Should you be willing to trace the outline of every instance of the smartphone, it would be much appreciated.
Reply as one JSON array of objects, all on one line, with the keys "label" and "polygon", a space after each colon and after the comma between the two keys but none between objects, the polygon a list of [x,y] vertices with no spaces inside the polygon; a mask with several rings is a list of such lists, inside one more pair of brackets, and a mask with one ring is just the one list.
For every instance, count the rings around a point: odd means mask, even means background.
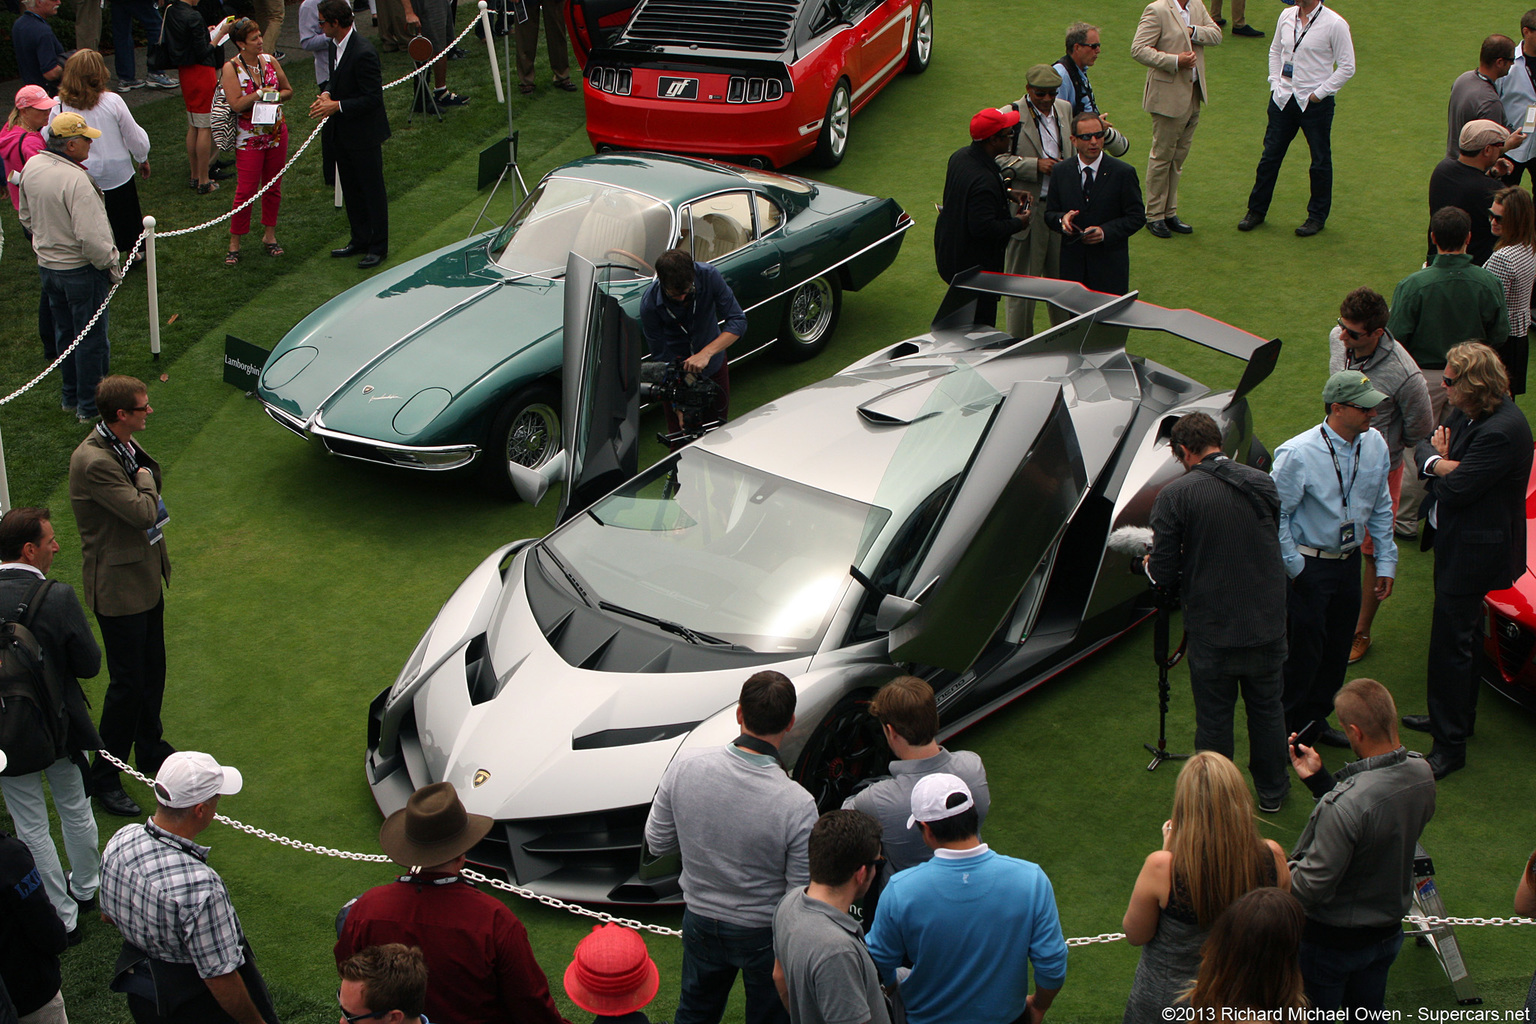
[{"label": "smartphone", "polygon": [[1317,738],[1326,726],[1325,720],[1312,720],[1302,727],[1297,734],[1293,744],[1315,749]]}]

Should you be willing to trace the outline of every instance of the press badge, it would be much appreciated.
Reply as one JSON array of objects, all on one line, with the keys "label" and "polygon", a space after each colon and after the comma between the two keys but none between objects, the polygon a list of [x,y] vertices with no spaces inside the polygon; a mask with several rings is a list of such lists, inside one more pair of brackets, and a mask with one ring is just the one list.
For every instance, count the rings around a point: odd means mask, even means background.
[{"label": "press badge", "polygon": [[1356,524],[1352,521],[1341,525],[1340,530],[1340,544],[1341,550],[1347,549],[1355,544],[1356,532]]},{"label": "press badge", "polygon": [[1293,65],[1291,62],[1287,62],[1283,65],[1282,72],[1282,78],[1287,79],[1293,78]]}]

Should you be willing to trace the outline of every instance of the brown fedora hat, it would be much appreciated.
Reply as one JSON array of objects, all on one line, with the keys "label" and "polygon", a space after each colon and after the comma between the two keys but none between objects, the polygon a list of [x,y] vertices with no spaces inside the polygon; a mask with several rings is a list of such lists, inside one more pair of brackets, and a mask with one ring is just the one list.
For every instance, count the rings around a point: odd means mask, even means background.
[{"label": "brown fedora hat", "polygon": [[451,782],[441,782],[418,789],[409,799],[405,807],[389,816],[381,826],[379,842],[385,854],[398,864],[408,867],[430,867],[453,860],[470,849],[488,833],[494,823],[492,817],[467,813]]}]

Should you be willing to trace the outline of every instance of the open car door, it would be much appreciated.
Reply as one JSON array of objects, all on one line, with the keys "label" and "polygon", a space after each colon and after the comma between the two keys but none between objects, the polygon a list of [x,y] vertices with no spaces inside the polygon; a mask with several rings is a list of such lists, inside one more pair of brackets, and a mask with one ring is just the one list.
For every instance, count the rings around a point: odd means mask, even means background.
[{"label": "open car door", "polygon": [[975,437],[970,457],[903,595],[918,607],[890,630],[891,659],[963,672],[970,667],[1002,625],[1030,577],[1069,522],[1089,486],[1083,458],[1059,382],[1019,381],[1002,395],[965,365],[940,380],[922,409],[910,420],[912,450],[893,459],[890,472],[903,473],[904,454],[921,457],[921,450],[946,433],[945,420],[955,423],[990,408],[982,422],[957,432]]},{"label": "open car door", "polygon": [[565,286],[562,422],[565,426],[565,484],[556,522],[564,522],[637,473],[640,364],[644,343],[639,324],[625,314],[607,286],[616,279],[631,279],[635,272],[620,266],[597,266],[574,252],[568,258]]}]

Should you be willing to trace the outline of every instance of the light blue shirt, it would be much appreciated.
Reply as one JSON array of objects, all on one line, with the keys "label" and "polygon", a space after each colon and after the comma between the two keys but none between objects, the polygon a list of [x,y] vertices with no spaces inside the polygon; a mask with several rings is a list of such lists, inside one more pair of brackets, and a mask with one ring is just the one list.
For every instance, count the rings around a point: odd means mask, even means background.
[{"label": "light blue shirt", "polygon": [[[1527,68],[1530,58],[1525,55],[1522,45],[1517,43],[1515,60],[1508,74],[1494,84],[1504,105],[1506,125],[1515,130],[1520,129],[1524,123],[1528,107],[1536,101],[1536,91],[1533,87]],[[1536,152],[1536,133],[1506,155],[1513,161],[1529,161]]]},{"label": "light blue shirt", "polygon": [[[1351,445],[1324,423],[1286,441],[1277,449],[1272,476],[1280,496],[1279,537],[1282,557],[1289,577],[1296,578],[1305,566],[1298,544],[1333,553],[1341,552],[1340,533],[1342,525],[1353,521],[1356,535],[1351,548],[1363,543],[1367,527],[1374,544],[1377,577],[1394,577],[1399,554],[1393,536],[1393,514],[1388,482],[1390,459],[1386,443],[1379,431],[1368,429]],[[1347,512],[1344,491],[1348,489]]]},{"label": "light blue shirt", "polygon": [[[1072,104],[1075,111],[1077,96],[1072,78],[1068,75],[1064,62],[1057,62],[1053,67],[1061,78],[1061,83],[1058,89],[1057,98]],[[1090,96],[1085,106],[1085,111],[1099,112],[1092,95],[1092,88],[1088,67],[1077,69],[1088,89]]]}]

